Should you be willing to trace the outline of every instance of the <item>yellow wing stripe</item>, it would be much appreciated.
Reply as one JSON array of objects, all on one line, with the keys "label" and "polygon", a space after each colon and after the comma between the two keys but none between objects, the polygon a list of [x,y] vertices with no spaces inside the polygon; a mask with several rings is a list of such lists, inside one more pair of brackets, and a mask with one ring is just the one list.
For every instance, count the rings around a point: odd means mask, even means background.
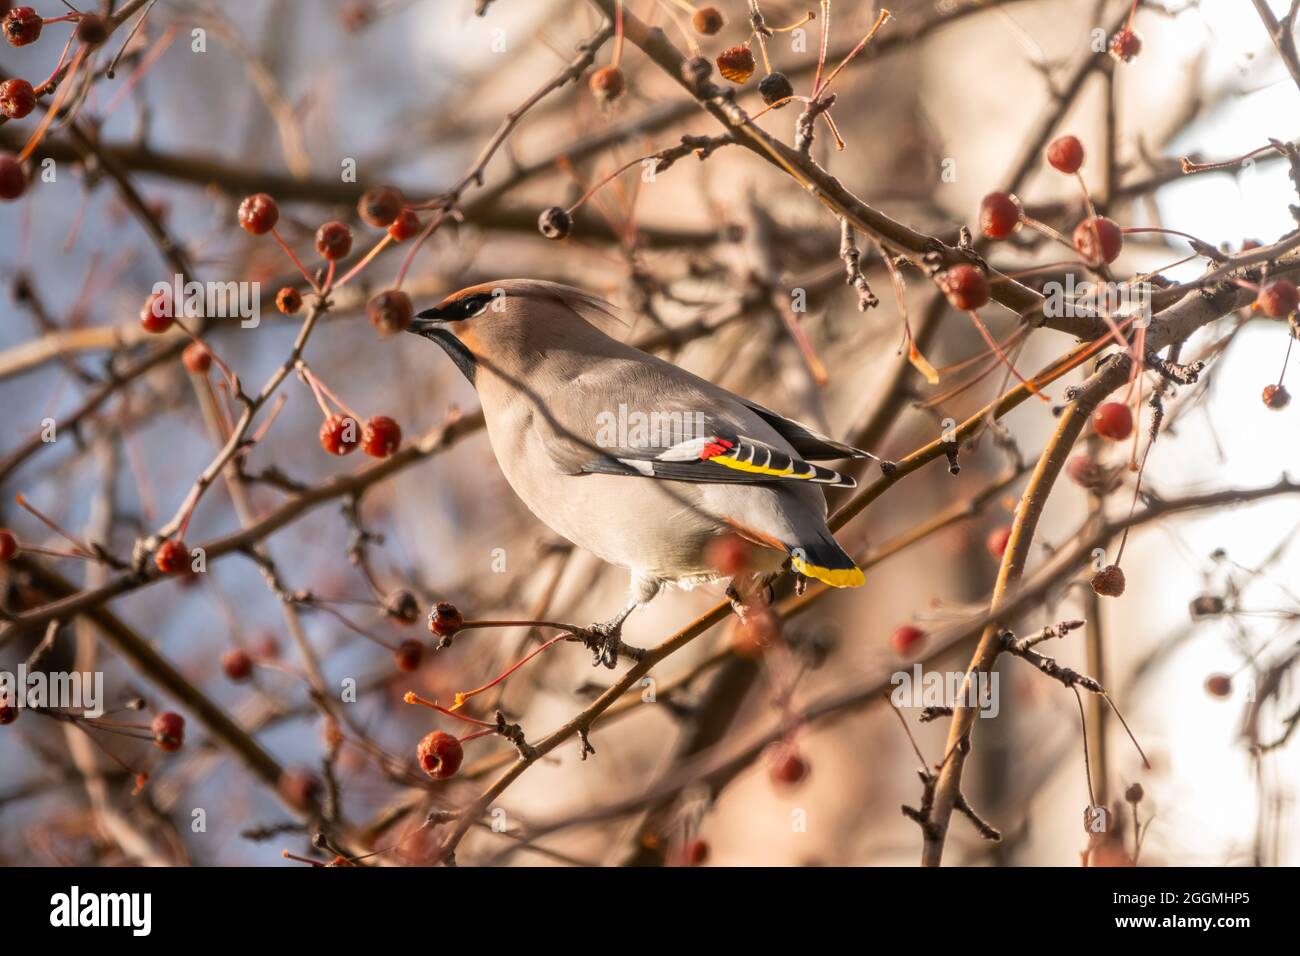
[{"label": "yellow wing stripe", "polygon": [[706,461],[715,462],[736,470],[779,477],[790,476],[801,478],[811,477],[811,475],[795,475],[792,465],[782,469],[777,469],[739,460],[733,456],[712,456]]},{"label": "yellow wing stripe", "polygon": [[810,564],[797,557],[792,557],[792,566],[794,570],[803,575],[820,581],[832,587],[841,588],[862,586],[865,582],[864,573],[857,567],[845,569],[832,569]]}]

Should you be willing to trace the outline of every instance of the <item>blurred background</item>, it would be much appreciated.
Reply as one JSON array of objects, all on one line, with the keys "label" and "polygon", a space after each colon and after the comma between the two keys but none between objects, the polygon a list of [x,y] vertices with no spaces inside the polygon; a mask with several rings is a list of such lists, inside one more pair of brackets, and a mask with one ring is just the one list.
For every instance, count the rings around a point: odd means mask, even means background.
[{"label": "blurred background", "polygon": [[[1056,422],[1046,404],[1028,401],[962,453],[959,476],[936,462],[886,494],[838,536],[854,555],[884,547],[966,500],[979,506],[870,567],[865,588],[828,595],[788,621],[766,653],[753,654],[728,620],[659,664],[641,697],[594,727],[587,760],[572,739],[527,770],[460,845],[459,862],[536,865],[700,862],[725,865],[915,865],[921,833],[898,809],[921,799],[912,744],[877,689],[917,659],[944,675],[965,669],[973,643],[936,641],[985,608],[998,566],[986,539],[1009,522],[1022,485],[1016,456],[1033,463]],[[433,782],[417,771],[414,747],[427,732],[468,727],[401,699],[408,689],[439,702],[490,680],[552,633],[520,627],[470,630],[439,651],[422,618],[433,601],[452,601],[468,619],[604,621],[621,605],[627,576],[556,538],[512,496],[481,431],[469,430],[348,498],[328,498],[270,534],[263,562],[227,553],[191,581],[165,580],[114,599],[109,607],[283,764],[335,778],[338,810],[387,863],[428,863],[444,831],[423,821],[476,798],[514,755],[501,738],[471,740],[458,776]],[[354,261],[382,235],[356,218],[364,187],[392,183],[418,204],[456,185],[509,112],[568,64],[603,20],[586,0],[455,0],[247,0],[237,6],[159,0],[129,41],[114,78],[95,81],[76,106],[77,120],[117,162],[204,280],[261,282],[261,324],[214,319],[204,339],[249,388],[258,388],[288,357],[302,321],[271,306],[278,287],[304,284],[275,242],[236,228],[238,200],[262,190],[280,201],[280,235],[308,262],[315,227],[337,217],[355,228]],[[459,199],[463,222],[447,221],[412,255],[403,285],[419,310],[464,285],[520,275],[568,282],[611,299],[627,320],[621,335],[770,408],[899,459],[1002,391],[1001,368],[948,398],[972,368],[949,369],[933,387],[906,362],[901,306],[876,249],[861,236],[864,270],[881,304],[863,314],[843,281],[838,222],[786,177],[741,148],[683,160],[646,182],[639,162],[584,203],[570,239],[548,242],[535,228],[542,208],[568,205],[621,166],[717,126],[638,49],[624,46],[625,95],[599,104],[583,78],[540,100]],[[1022,635],[1073,617],[1090,625],[1041,649],[1104,682],[1151,762],[1149,771],[1114,716],[1089,703],[1090,787],[1075,695],[1019,660],[1001,660],[999,717],[978,722],[965,793],[1004,839],[995,845],[955,817],[945,862],[1027,866],[1134,861],[1130,784],[1141,783],[1139,865],[1297,865],[1296,742],[1273,747],[1296,724],[1298,509],[1293,495],[1170,516],[1135,529],[1123,554],[1128,590],[1120,599],[1095,599],[1082,566],[1015,624]],[[840,150],[820,124],[813,155],[868,204],[950,242],[990,190],[1012,188],[1032,213],[1068,235],[1085,210],[1076,182],[1042,163],[1040,132],[1077,134],[1089,153],[1082,173],[1097,204],[1123,225],[1179,229],[1232,252],[1294,229],[1287,162],[1269,155],[1183,178],[1178,159],[1227,160],[1296,134],[1298,91],[1250,2],[1146,2],[1135,15],[1142,53],[1123,64],[1095,51],[1127,16],[1129,0],[897,1],[893,19],[835,83]],[[110,709],[138,697],[190,720],[181,752],[31,712],[0,730],[0,860],[7,864],[283,864],[282,850],[326,861],[279,798],[81,618],[40,650],[41,667],[102,669]],[[136,318],[151,287],[174,272],[110,175],[79,158],[66,117],[58,119],[34,155],[53,158],[54,176],[1,208],[0,395],[0,455],[7,464],[42,425],[77,411],[104,375],[159,347]],[[171,518],[218,448],[204,414],[204,390],[174,358],[135,378],[73,429],[4,470],[0,522],[25,543],[65,549],[62,539],[14,501],[19,494],[61,526],[122,556]],[[1270,411],[1259,397],[1288,361],[1286,323],[1239,314],[1198,332],[1182,356],[1210,362],[1200,382],[1170,395],[1167,424],[1142,476],[1142,492],[1162,498],[1267,486],[1298,465],[1296,407]],[[475,394],[438,348],[412,336],[379,337],[364,315],[367,296],[392,286],[414,243],[386,247],[336,298],[303,353],[314,375],[360,416],[392,415],[410,445],[476,409]],[[376,465],[323,452],[312,391],[292,374],[281,387],[285,402],[242,465],[251,518],[275,513],[308,488]],[[567,722],[614,680],[579,646],[558,644],[487,695],[534,741]],[[1085,440],[1101,463],[1120,467],[1116,487],[1100,497],[1063,478],[1054,491],[1031,558],[1036,567],[1103,515],[1120,520],[1135,500],[1129,446]],[[941,371],[986,350],[976,329],[909,270],[905,303],[923,353]],[[630,0],[627,9],[709,58],[750,38],[745,1],[717,0],[727,23],[715,37],[695,34],[682,3]],[[724,599],[718,586],[666,593],[627,622],[625,640],[653,646]],[[1204,267],[1175,236],[1131,235],[1115,272],[1192,280]],[[1035,285],[1063,275],[1060,248],[1025,230],[987,252],[992,264]],[[809,93],[821,18],[766,41],[772,65]],[[0,75],[42,79],[53,70],[71,25],[56,23],[31,46],[0,48]],[[220,481],[201,498],[186,535],[190,545],[217,540],[246,524]],[[300,625],[328,688],[358,687],[342,728],[313,702],[293,628]],[[876,20],[877,4],[836,0],[830,22],[832,61],[851,49]],[[941,761],[948,721],[900,711],[928,764]],[[6,616],[50,598],[17,566],[2,568]],[[1039,369],[1075,342],[1040,329],[1016,358],[1021,370]],[[113,573],[91,562],[31,555],[82,587]],[[384,615],[376,600],[401,588],[415,595],[422,611],[409,626]],[[1113,807],[1109,843],[1099,848],[1080,822],[1090,802]],[[796,748],[808,771],[795,785],[779,780],[770,744]],[[769,26],[796,24],[815,3],[762,0]],[[44,112],[0,125],[0,150],[18,152]],[[13,671],[36,651],[40,633],[0,645],[0,670]],[[258,663],[251,681],[230,681],[221,659],[239,647]],[[756,120],[789,143],[798,104]],[[391,649],[408,639],[424,646],[418,670],[399,671]],[[890,636],[909,623],[928,635],[901,655]],[[1015,316],[995,306],[984,317],[999,338],[1015,329]],[[284,589],[313,595],[288,606],[267,584],[267,559]],[[127,38],[120,28],[92,61],[101,71]],[[758,113],[760,69],[735,95]],[[1191,601],[1220,597],[1223,612],[1193,616]],[[1212,674],[1232,678],[1226,695],[1206,692]],[[792,289],[806,293],[807,311],[789,313]]]}]

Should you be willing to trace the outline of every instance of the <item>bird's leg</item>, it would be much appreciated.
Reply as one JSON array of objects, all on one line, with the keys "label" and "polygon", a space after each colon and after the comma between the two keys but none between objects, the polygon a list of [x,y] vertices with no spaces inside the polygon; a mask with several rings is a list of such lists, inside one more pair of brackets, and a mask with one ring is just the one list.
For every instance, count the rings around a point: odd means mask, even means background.
[{"label": "bird's leg", "polygon": [[611,620],[589,626],[583,636],[584,645],[593,652],[593,666],[603,665],[611,670],[616,666],[621,650],[624,646],[621,639],[621,632],[624,621],[639,604],[633,600]]}]

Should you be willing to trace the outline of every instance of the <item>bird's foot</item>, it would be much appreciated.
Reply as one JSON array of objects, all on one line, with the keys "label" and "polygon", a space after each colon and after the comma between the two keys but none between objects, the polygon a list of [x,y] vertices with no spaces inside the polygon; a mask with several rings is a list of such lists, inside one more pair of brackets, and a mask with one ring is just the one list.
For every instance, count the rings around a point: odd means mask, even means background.
[{"label": "bird's foot", "polygon": [[615,668],[624,645],[621,639],[622,620],[616,620],[590,625],[581,636],[584,644],[593,654],[593,666],[604,666],[610,669]]}]

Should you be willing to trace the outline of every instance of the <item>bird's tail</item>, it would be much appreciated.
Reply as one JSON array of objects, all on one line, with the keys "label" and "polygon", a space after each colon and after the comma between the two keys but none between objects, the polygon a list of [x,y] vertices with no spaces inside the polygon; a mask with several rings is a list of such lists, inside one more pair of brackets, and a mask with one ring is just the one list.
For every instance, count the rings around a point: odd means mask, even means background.
[{"label": "bird's tail", "polygon": [[828,534],[813,544],[795,546],[788,549],[793,569],[804,576],[815,579],[835,588],[859,587],[865,583],[865,576],[852,559]]}]

